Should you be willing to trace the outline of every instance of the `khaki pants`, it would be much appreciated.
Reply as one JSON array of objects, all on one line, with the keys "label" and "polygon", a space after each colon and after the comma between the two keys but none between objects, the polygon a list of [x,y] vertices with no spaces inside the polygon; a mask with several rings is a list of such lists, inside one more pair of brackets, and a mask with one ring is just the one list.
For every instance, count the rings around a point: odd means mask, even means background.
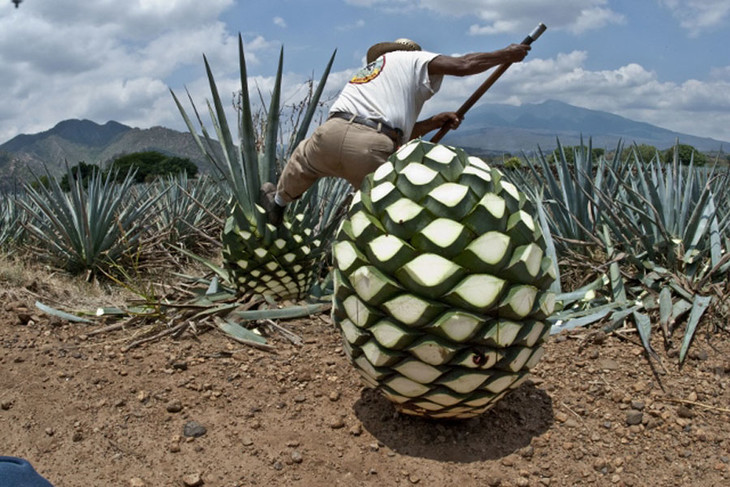
[{"label": "khaki pants", "polygon": [[355,189],[359,189],[364,178],[387,160],[396,148],[395,142],[389,137],[369,127],[333,117],[316,129],[311,137],[302,141],[292,154],[279,179],[277,193],[288,203],[298,198],[321,177],[328,176],[345,178]]}]

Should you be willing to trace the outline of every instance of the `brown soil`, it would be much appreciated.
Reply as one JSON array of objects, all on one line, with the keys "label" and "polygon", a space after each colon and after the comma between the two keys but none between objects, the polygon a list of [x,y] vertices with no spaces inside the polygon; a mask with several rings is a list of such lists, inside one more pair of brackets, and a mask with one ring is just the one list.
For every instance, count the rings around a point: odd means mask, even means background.
[{"label": "brown soil", "polygon": [[[95,326],[72,324],[38,313],[32,303],[45,292],[18,287],[0,292],[0,454],[24,457],[57,487],[84,486],[267,486],[278,485],[325,486],[478,486],[626,485],[631,486],[730,486],[730,342],[725,335],[698,333],[690,358],[680,370],[676,358],[659,351],[664,367],[653,371],[634,335],[605,335],[588,329],[552,338],[533,378],[481,417],[463,422],[431,422],[396,414],[392,405],[374,392],[364,389],[342,352],[339,335],[327,315],[281,324],[304,338],[304,345],[295,346],[278,334],[271,337],[276,353],[245,347],[214,331],[174,339],[170,337],[123,352],[136,329],[88,336]],[[200,438],[185,437],[184,426],[192,420],[207,428]],[[65,292],[46,290],[57,298]]]}]

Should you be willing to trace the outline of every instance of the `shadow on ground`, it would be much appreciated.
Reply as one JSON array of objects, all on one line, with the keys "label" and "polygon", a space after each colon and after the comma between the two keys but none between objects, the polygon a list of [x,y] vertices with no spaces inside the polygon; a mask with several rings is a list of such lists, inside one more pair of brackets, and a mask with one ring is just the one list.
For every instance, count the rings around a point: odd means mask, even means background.
[{"label": "shadow on ground", "polygon": [[553,422],[552,400],[547,393],[528,382],[504,398],[492,409],[480,417],[459,421],[433,421],[396,413],[394,405],[375,390],[364,389],[360,398],[354,405],[355,413],[365,428],[381,443],[400,454],[437,460],[465,463],[501,458],[529,445],[533,437],[539,436],[548,429]]}]

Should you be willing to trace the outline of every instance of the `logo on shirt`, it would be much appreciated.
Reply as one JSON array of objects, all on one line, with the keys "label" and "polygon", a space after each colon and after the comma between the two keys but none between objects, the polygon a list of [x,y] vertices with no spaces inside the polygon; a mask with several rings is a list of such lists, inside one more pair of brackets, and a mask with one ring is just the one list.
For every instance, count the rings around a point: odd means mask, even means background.
[{"label": "logo on shirt", "polygon": [[377,77],[381,72],[385,64],[385,56],[383,55],[359,70],[358,70],[350,81],[353,84],[361,84],[366,83]]}]

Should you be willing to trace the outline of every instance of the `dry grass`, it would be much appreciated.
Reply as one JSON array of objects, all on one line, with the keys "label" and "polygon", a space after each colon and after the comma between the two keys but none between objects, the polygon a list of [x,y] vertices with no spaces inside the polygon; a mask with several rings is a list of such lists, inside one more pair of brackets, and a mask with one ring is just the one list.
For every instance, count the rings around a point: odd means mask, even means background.
[{"label": "dry grass", "polygon": [[27,256],[19,256],[11,257],[0,255],[0,288],[18,300],[31,304],[38,300],[52,307],[83,309],[94,309],[100,306],[120,306],[128,300],[133,297],[130,291],[112,283],[95,281],[90,283],[81,278],[44,265],[35,263]]}]

